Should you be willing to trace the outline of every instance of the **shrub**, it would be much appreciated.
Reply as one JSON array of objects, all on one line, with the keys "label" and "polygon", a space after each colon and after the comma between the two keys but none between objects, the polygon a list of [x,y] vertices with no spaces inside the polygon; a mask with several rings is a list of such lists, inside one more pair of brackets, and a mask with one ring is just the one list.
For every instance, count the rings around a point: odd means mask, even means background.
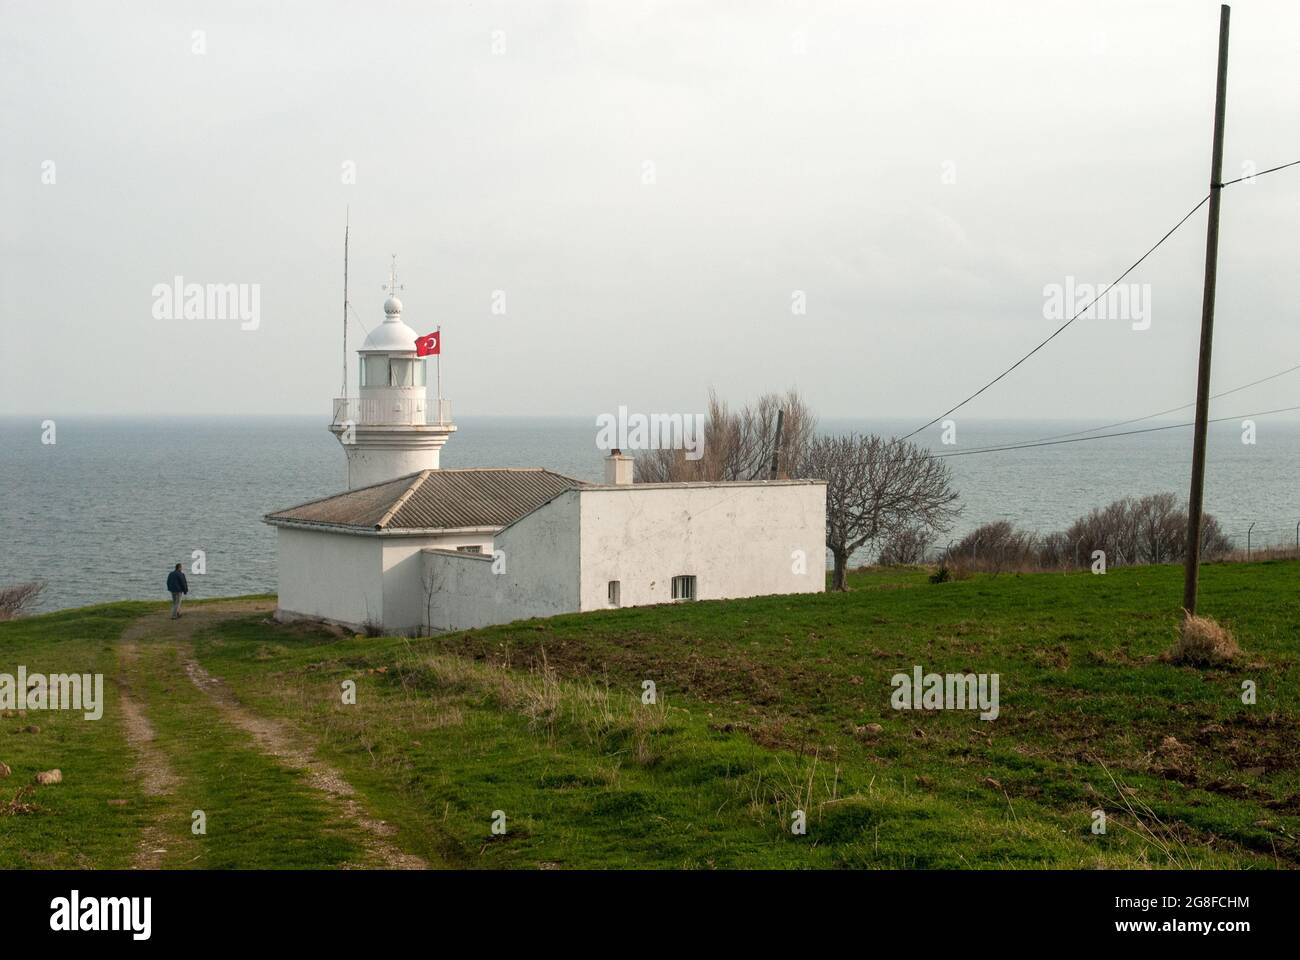
[{"label": "shrub", "polygon": [[[1079,566],[1089,566],[1094,550],[1104,550],[1109,566],[1181,562],[1186,555],[1187,510],[1179,505],[1173,493],[1158,493],[1136,498],[1123,498],[1076,520],[1063,534],[1066,562],[1072,566],[1074,556],[1079,556]],[[1208,514],[1202,514],[1201,553],[1203,561],[1222,559],[1231,549],[1231,543],[1214,517]]]},{"label": "shrub", "polygon": [[1006,569],[1019,569],[1038,566],[1034,535],[1019,529],[1007,521],[996,521],[982,525],[967,535],[952,548],[951,555],[952,561],[966,569],[996,572]]},{"label": "shrub", "polygon": [[6,620],[18,616],[34,607],[46,585],[44,581],[37,580],[0,587],[0,620]]},{"label": "shrub", "polygon": [[916,565],[924,562],[925,554],[931,542],[930,534],[921,527],[909,526],[899,529],[890,535],[881,549],[877,563],[884,566]]}]

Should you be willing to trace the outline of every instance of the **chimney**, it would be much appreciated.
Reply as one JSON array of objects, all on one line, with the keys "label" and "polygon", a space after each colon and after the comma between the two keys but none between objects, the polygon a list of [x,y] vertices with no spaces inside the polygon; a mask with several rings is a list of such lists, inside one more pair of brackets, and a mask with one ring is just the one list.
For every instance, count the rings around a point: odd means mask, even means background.
[{"label": "chimney", "polygon": [[625,455],[617,448],[613,448],[605,459],[605,483],[613,485],[631,485],[633,481],[633,458]]}]

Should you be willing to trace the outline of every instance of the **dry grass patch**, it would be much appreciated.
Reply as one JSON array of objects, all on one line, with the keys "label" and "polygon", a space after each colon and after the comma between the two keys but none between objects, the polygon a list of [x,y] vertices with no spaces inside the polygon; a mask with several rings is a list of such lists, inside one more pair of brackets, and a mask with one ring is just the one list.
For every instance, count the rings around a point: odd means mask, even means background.
[{"label": "dry grass patch", "polygon": [[1179,629],[1179,636],[1167,654],[1167,658],[1171,663],[1197,666],[1222,666],[1232,663],[1241,652],[1233,633],[1210,618],[1192,615],[1184,617]]},{"label": "dry grass patch", "polygon": [[30,802],[30,798],[34,792],[34,787],[28,785],[19,788],[12,798],[0,803],[0,817],[24,815],[39,812],[40,808],[34,803]]}]

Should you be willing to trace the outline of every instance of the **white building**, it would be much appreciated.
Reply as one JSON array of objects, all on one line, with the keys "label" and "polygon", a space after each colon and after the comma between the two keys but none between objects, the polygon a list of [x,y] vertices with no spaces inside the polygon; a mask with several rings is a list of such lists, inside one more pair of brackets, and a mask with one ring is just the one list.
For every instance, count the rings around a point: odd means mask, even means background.
[{"label": "white building", "polygon": [[441,398],[427,400],[422,360],[415,355],[415,332],[400,321],[401,304],[392,296],[385,304],[386,321],[361,346],[363,378],[358,399],[335,400],[334,431],[348,453],[348,491],[269,514],[263,519],[278,529],[279,619],[317,618],[357,629],[374,626],[389,634],[420,634],[614,607],[824,591],[825,482],[808,480],[633,484],[632,460],[615,449],[605,461],[605,484],[589,484],[539,468],[439,469],[439,451],[455,428]]},{"label": "white building", "polygon": [[492,555],[476,555],[437,546],[422,550],[422,582],[431,588],[424,626],[432,631],[468,628],[562,613],[686,601],[730,599],[760,595],[823,592],[824,586],[825,484],[820,481],[775,481],[771,482],[576,485],[502,529],[494,539]]}]

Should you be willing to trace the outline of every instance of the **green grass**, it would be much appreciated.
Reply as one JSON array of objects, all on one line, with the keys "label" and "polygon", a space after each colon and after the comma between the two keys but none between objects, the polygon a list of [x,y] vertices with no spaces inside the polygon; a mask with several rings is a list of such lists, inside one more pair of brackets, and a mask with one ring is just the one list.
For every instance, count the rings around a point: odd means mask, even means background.
[{"label": "green grass", "polygon": [[[0,868],[119,868],[128,867],[138,833],[154,810],[140,799],[125,806],[109,805],[109,800],[134,798],[135,785],[125,741],[116,718],[117,690],[110,678],[116,673],[115,640],[134,618],[154,605],[139,603],[122,603],[0,623],[0,672],[16,674],[19,664],[34,673],[104,673],[104,717],[88,722],[80,712],[30,711],[24,716],[0,716],[0,760],[12,768],[12,776],[0,780]],[[46,787],[31,787],[36,772],[54,768],[62,770],[64,783]],[[14,799],[36,805],[37,811],[21,815],[4,815],[4,811]],[[31,725],[39,726],[40,733],[21,732]]]},{"label": "green grass", "polygon": [[[138,661],[128,671],[119,661],[114,643],[133,619],[163,606],[155,603],[120,603],[0,623],[0,672],[16,674],[20,663],[31,672],[104,673],[105,709],[100,720],[86,720],[82,712],[33,710],[19,716],[0,717],[0,759],[12,768],[11,776],[0,781],[0,867],[129,868],[147,824],[158,822],[166,852],[160,866],[178,868],[324,868],[355,861],[361,852],[348,828],[296,774],[257,751],[248,736],[221,720],[182,671],[174,650],[141,641]],[[121,721],[118,679],[127,681],[135,698],[145,704],[157,743],[180,780],[175,794],[164,799],[144,795]],[[36,771],[58,767],[65,778],[60,785],[32,786]],[[192,834],[192,813],[198,809],[206,815],[206,835]],[[15,799],[36,809],[7,815],[3,811]],[[21,732],[37,725],[39,733]]]},{"label": "green grass", "polygon": [[[1175,634],[1182,571],[1174,567],[1112,569],[1106,576],[1048,574],[984,576],[933,586],[919,569],[853,573],[850,593],[674,605],[567,616],[417,640],[344,636],[308,626],[280,626],[259,615],[233,619],[194,639],[197,657],[254,711],[288,720],[353,784],[368,811],[398,827],[395,843],[439,866],[470,868],[577,868],[1296,867],[1300,852],[1300,562],[1212,565],[1202,571],[1202,611],[1233,628],[1246,654],[1234,668],[1202,671],[1161,661]],[[66,783],[36,791],[41,812],[0,818],[0,866],[125,865],[144,820],[161,817],[177,840],[166,866],[336,866],[356,858],[355,836],[307,786],[216,715],[179,671],[173,650],[143,646],[133,685],[182,781],[171,812],[140,799],[115,722],[92,723],[46,713],[40,735],[10,735],[15,719],[0,720],[0,755],[16,772],[0,785],[0,802],[38,769],[61,766]],[[132,616],[157,605],[133,604],[74,611],[0,625],[0,668],[114,670],[111,642]],[[892,710],[889,678],[916,665],[933,672],[997,672],[1002,715],[989,723],[972,713]],[[192,808],[208,812],[209,836],[186,838]],[[1098,807],[1110,818],[1105,836],[1090,831]],[[640,702],[644,680],[656,682],[658,704]],[[806,812],[806,836],[789,831],[795,810]],[[1240,702],[1245,679],[1257,686],[1257,704]],[[342,702],[341,683],[356,682],[357,704]],[[506,816],[506,834],[491,833],[496,810]],[[125,809],[106,806],[114,795],[132,798]]]},{"label": "green grass", "polygon": [[[297,771],[287,769],[259,751],[249,735],[225,721],[184,673],[175,650],[160,646],[144,646],[133,674],[132,690],[148,705],[158,743],[181,782],[162,814],[162,826],[171,839],[162,868],[239,869],[281,868],[296,869],[330,868],[357,861],[362,851],[355,837]],[[193,833],[194,811],[204,814],[205,833]]]},{"label": "green grass", "polygon": [[[1109,574],[999,576],[931,586],[921,570],[856,573],[851,593],[642,608],[554,618],[424,640],[340,638],[307,628],[280,628],[256,618],[230,623],[198,647],[204,662],[262,711],[288,716],[317,733],[326,752],[386,818],[402,824],[401,841],[429,858],[460,866],[705,867],[1296,866],[1299,823],[1297,704],[1300,564],[1282,562],[1206,568],[1201,607],[1235,629],[1248,656],[1237,670],[1197,671],[1158,660],[1173,638],[1181,572],[1173,567],[1112,570]],[[1002,717],[989,724],[969,713],[893,711],[888,678],[917,664],[936,672],[999,672]],[[657,711],[640,704],[641,681],[655,680],[662,701]],[[791,836],[788,817],[797,808],[807,813],[807,836]],[[488,828],[494,810],[506,812],[509,833],[493,838]],[[358,705],[340,703],[339,683],[358,682]],[[1242,705],[1239,688],[1246,678],[1257,683],[1258,703]],[[1108,834],[1091,834],[1093,809],[1109,815]],[[874,737],[860,729],[871,722],[884,728]]]}]

